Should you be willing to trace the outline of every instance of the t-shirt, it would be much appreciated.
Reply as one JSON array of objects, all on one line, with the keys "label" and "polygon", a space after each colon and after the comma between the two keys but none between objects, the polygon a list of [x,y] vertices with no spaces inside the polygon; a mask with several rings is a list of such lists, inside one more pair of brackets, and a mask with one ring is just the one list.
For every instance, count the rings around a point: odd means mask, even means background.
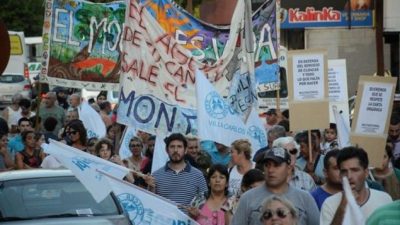
[{"label": "t-shirt", "polygon": [[[263,225],[260,219],[263,201],[274,194],[269,191],[265,185],[261,185],[257,187],[247,191],[241,196],[238,207],[232,219],[232,225]],[[293,187],[289,185],[287,191],[279,196],[286,198],[291,201],[297,210],[299,214],[298,225],[319,225],[319,211],[317,206],[314,200],[309,193]]]},{"label": "t-shirt", "polygon": [[[361,210],[366,219],[378,208],[382,206],[392,202],[392,198],[385,192],[379,191],[373,189],[369,189],[370,193],[369,197],[366,203],[361,206]],[[331,224],[337,209],[341,201],[342,196],[342,192],[339,192],[326,199],[322,206],[321,210],[320,219],[320,225],[327,225]]]},{"label": "t-shirt", "polygon": [[331,196],[331,194],[325,191],[322,187],[318,187],[318,188],[311,192],[311,194],[315,201],[319,209],[321,210],[322,205],[325,200],[329,197]]},{"label": "t-shirt", "polygon": [[185,168],[181,171],[177,172],[169,168],[168,163],[164,166],[153,173],[155,180],[155,192],[159,195],[177,203],[179,205],[183,205],[188,206],[194,197],[199,194],[207,191],[207,185],[203,173],[199,170],[193,167],[188,163],[187,163]]},{"label": "t-shirt", "polygon": [[[233,166],[229,173],[229,193],[232,195],[238,195],[241,191],[241,183],[243,178],[243,174],[240,174],[238,170],[237,171],[237,166]],[[253,163],[252,167],[252,169],[254,165]]]},{"label": "t-shirt", "polygon": [[383,206],[375,210],[368,219],[366,224],[369,225],[399,225],[400,223],[400,202],[399,200],[392,203]]}]

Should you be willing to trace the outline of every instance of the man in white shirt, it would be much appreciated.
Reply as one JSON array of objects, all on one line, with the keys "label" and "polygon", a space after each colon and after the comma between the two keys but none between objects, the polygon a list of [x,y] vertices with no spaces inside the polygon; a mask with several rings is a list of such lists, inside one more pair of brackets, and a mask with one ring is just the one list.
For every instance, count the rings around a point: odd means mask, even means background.
[{"label": "man in white shirt", "polygon": [[[354,147],[346,147],[341,150],[337,157],[337,164],[339,168],[341,177],[346,176],[348,179],[353,192],[353,194],[357,203],[360,207],[363,214],[366,219],[379,207],[392,202],[392,198],[385,192],[369,189],[366,184],[366,180],[368,176],[368,155],[362,148]],[[347,200],[341,191],[326,199],[321,208],[320,221],[320,225],[340,225],[342,224],[347,204]]]}]

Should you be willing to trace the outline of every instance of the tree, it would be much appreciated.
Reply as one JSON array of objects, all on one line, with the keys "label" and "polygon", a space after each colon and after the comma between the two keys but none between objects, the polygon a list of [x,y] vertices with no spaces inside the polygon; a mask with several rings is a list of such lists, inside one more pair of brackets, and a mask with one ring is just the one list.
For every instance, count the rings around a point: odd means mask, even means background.
[{"label": "tree", "polygon": [[6,25],[8,30],[19,31],[24,31],[25,36],[42,36],[42,31],[44,15],[44,0],[26,0],[22,1],[10,0],[2,0],[0,6],[0,17]]}]

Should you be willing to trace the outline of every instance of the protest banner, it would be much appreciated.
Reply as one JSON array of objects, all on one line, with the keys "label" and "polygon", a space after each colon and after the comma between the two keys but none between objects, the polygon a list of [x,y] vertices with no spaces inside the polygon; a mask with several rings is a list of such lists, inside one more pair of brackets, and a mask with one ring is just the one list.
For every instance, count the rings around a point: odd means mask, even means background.
[{"label": "protest banner", "polygon": [[130,149],[130,141],[135,135],[136,137],[137,130],[133,127],[126,127],[122,138],[119,151],[119,155],[121,159],[125,159],[131,157],[132,155],[132,153]]},{"label": "protest banner", "polygon": [[89,138],[95,137],[98,138],[102,138],[106,136],[106,126],[99,113],[94,110],[89,104],[87,101],[81,103],[81,104],[78,108],[79,118],[83,123],[86,129],[88,139]]},{"label": "protest banner", "polygon": [[122,180],[117,179],[104,172],[99,171],[108,182],[108,184],[127,214],[132,224],[170,225],[199,225],[198,223],[187,215],[180,211],[175,203],[171,201],[146,190]]},{"label": "protest banner", "polygon": [[[157,132],[164,135],[177,132],[196,135],[197,131],[196,122],[195,70],[200,69],[205,73],[219,93],[225,96],[230,95],[229,102],[238,114],[246,113],[256,99],[253,77],[249,68],[245,69],[239,66],[252,61],[244,54],[246,39],[245,32],[243,32],[245,8],[244,1],[238,1],[230,27],[215,26],[201,22],[173,3],[167,0],[137,2],[132,0],[127,8],[124,33],[122,39],[123,48],[120,103],[118,111],[118,122],[133,125],[138,129],[154,134]],[[254,47],[255,77],[276,76],[277,52],[276,8],[274,0],[268,0],[253,16],[253,33],[255,42]],[[237,87],[230,87],[235,83]]]},{"label": "protest banner", "polygon": [[257,150],[267,145],[266,132],[262,122],[257,113],[256,109],[253,108],[248,119],[247,119],[246,123],[242,121],[239,115],[235,114],[233,110],[216,91],[206,77],[201,71],[197,71],[196,76],[197,103],[198,123],[199,132],[198,133],[198,137],[203,140],[210,140],[229,146],[230,146],[234,140],[246,138],[250,141],[252,149]]},{"label": "protest banner", "polygon": [[308,130],[320,128],[325,128],[329,127],[329,111],[328,88],[327,66],[326,50],[297,50],[288,52],[288,78],[290,125],[290,129],[293,131]]},{"label": "protest banner", "polygon": [[106,179],[105,181],[102,175],[97,172],[97,170],[104,171],[122,180],[129,172],[129,169],[127,168],[108,161],[80,150],[64,144],[60,142],[49,139],[50,144],[43,144],[42,147],[45,153],[49,154],[56,158],[63,166],[71,170],[74,174],[92,195],[94,199],[98,202],[102,201],[111,191],[108,187]]},{"label": "protest banner", "polygon": [[356,102],[350,137],[352,144],[356,144],[367,151],[370,161],[370,166],[380,167],[384,152],[388,133],[390,116],[392,111],[393,101],[397,79],[396,77],[360,76],[358,85]]},{"label": "protest banner", "polygon": [[117,91],[119,88],[119,73],[121,62],[121,52],[120,43],[126,7],[124,1],[105,3],[103,4],[80,0],[73,0],[69,1],[59,0],[46,0],[45,5],[45,16],[43,28],[43,59],[41,73],[42,80],[51,84],[65,87],[82,88],[93,90],[113,90]]},{"label": "protest banner", "polygon": [[346,59],[338,59],[336,60],[328,60],[328,77],[329,99],[329,113],[330,123],[336,123],[336,119],[333,108],[336,107],[337,112],[340,113],[347,130],[350,130],[350,120],[348,98],[347,76],[346,65]]},{"label": "protest banner", "polygon": [[169,157],[166,149],[166,145],[164,141],[164,140],[166,136],[157,135],[155,142],[154,150],[153,155],[152,165],[152,169],[151,173],[152,173],[157,170],[166,165],[166,164],[169,160]]},{"label": "protest banner", "polygon": [[280,45],[279,54],[279,59],[280,73],[279,75],[280,77],[278,85],[279,91],[279,96],[280,100],[278,106],[277,97],[277,90],[273,89],[268,89],[270,90],[264,91],[258,85],[257,89],[258,105],[259,109],[259,113],[262,113],[268,111],[268,109],[276,109],[279,107],[281,110],[289,108],[288,102],[287,69],[287,54],[288,50],[284,47]]}]

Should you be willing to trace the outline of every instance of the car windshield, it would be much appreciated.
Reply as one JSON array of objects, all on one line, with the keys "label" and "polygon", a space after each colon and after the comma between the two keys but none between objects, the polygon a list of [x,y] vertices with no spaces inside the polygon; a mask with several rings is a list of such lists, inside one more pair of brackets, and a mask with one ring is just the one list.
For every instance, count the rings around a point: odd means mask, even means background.
[{"label": "car windshield", "polygon": [[19,75],[4,75],[4,74],[0,76],[0,83],[15,83],[24,81],[25,78],[23,76]]},{"label": "car windshield", "polygon": [[56,177],[54,178],[41,178],[18,180],[5,181],[0,183],[0,221],[4,221],[21,220],[39,218],[66,217],[115,215],[120,214],[119,209],[111,195],[110,195],[101,202],[97,203],[81,183],[74,177]]}]

